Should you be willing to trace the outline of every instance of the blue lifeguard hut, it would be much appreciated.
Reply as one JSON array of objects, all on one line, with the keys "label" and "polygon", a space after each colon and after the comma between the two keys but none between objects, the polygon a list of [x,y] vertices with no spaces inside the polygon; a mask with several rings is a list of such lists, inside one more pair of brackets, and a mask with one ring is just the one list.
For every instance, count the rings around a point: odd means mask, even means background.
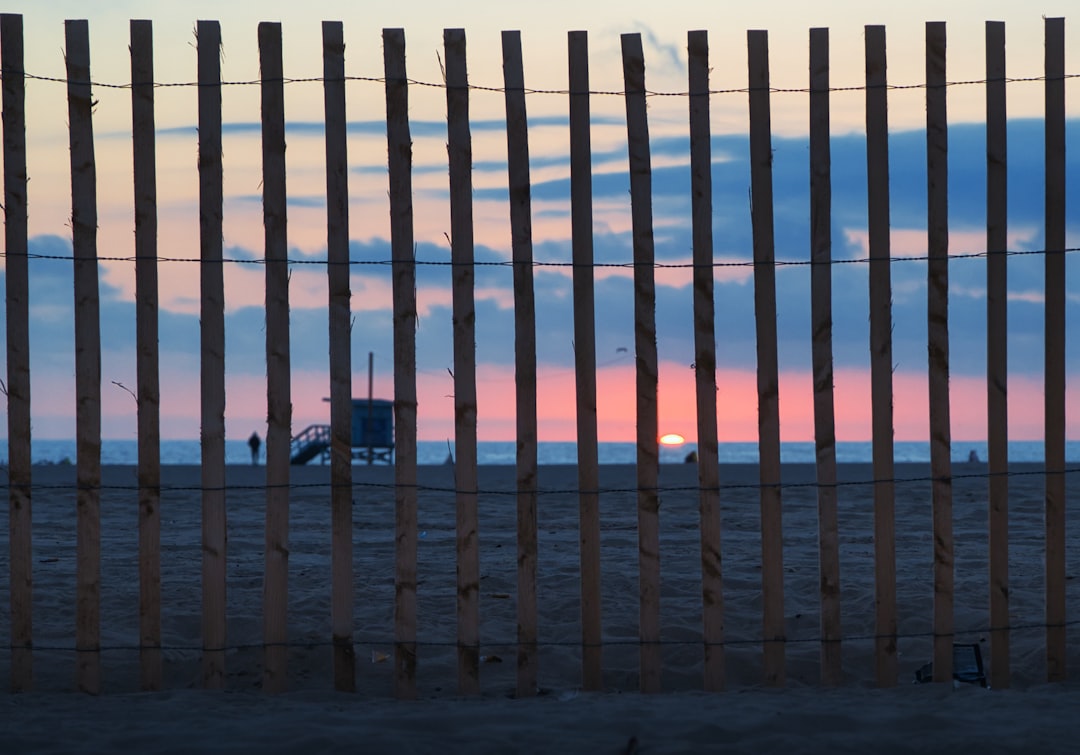
[{"label": "blue lifeguard hut", "polygon": [[[377,462],[392,464],[394,441],[393,401],[384,399],[352,399],[351,440],[351,459],[370,464]],[[329,463],[331,438],[330,425],[311,425],[292,438],[290,463],[298,465],[306,464],[317,458],[324,464]]]},{"label": "blue lifeguard hut", "polygon": [[[374,352],[368,352],[368,398],[351,400],[351,459],[373,465],[376,461],[391,464],[394,445],[394,401],[374,398]],[[316,458],[323,464],[330,462],[331,438],[331,426],[326,424],[309,426],[291,439],[290,464],[304,465]],[[323,398],[328,403],[330,398]]]}]

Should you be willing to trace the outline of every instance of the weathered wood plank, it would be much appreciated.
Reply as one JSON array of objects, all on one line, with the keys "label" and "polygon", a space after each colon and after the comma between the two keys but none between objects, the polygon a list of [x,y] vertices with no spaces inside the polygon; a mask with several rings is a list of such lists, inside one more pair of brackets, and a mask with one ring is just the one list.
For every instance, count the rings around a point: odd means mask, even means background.
[{"label": "weathered wood plank", "polygon": [[502,38],[507,138],[512,254],[514,265],[516,419],[517,441],[517,641],[517,697],[529,697],[536,694],[538,674],[538,641],[536,580],[537,558],[537,380],[535,302],[532,265],[533,259],[528,131],[520,31],[503,31]]},{"label": "weathered wood plank", "polygon": [[453,272],[453,321],[454,359],[456,520],[459,689],[462,694],[479,694],[479,582],[477,444],[473,221],[472,206],[472,152],[469,122],[469,95],[466,62],[465,33],[463,29],[445,29],[445,34],[451,233]]},{"label": "weathered wood plank", "polygon": [[353,636],[353,585],[351,415],[351,303],[349,253],[349,213],[345,75],[343,26],[341,22],[323,21],[324,98],[326,149],[329,345],[331,446],[331,625],[335,690],[354,691],[356,670]]},{"label": "weathered wood plank", "polygon": [[865,30],[868,205],[871,385],[874,494],[876,679],[881,688],[897,684],[896,636],[897,632],[896,603],[895,508],[894,461],[892,401],[892,344],[890,252],[889,176],[886,57],[886,35],[884,26],[867,26]]},{"label": "weathered wood plank", "polygon": [[1008,408],[1007,279],[1008,222],[1007,211],[1007,135],[1005,26],[1003,22],[986,22],[986,29],[987,259],[987,407],[989,527],[990,633],[990,656],[989,680],[991,688],[1004,689],[1010,685],[1009,580]]},{"label": "weathered wood plank", "polygon": [[768,686],[783,686],[785,679],[784,587],[779,419],[779,400],[773,212],[771,128],[768,46],[767,31],[752,30],[747,33],[749,60],[749,87],[751,187],[757,368],[759,457],[761,523],[764,678]]},{"label": "weathered wood plank", "polygon": [[1047,680],[1053,682],[1066,680],[1066,518],[1065,454],[1066,422],[1066,259],[1066,201],[1065,80],[1065,38],[1063,18],[1046,18],[1045,23],[1045,279],[1045,370],[1044,375],[1046,492],[1045,496],[1046,570]]},{"label": "weathered wood plank", "polygon": [[88,23],[80,20],[68,20],[65,25],[72,204],[72,235],[74,259],[75,381],[76,403],[77,503],[76,683],[79,690],[93,694],[101,692],[100,643],[100,504],[101,462],[101,363],[100,312],[97,252],[97,206],[96,171],[92,124],[93,103],[91,88]]},{"label": "weathered wood plank", "polygon": [[842,680],[840,580],[834,387],[832,289],[830,98],[829,31],[826,27],[810,29],[810,181],[812,345],[816,470],[818,487],[819,573],[821,609],[821,682],[825,685],[838,685]]},{"label": "weathered wood plank", "polygon": [[226,588],[225,426],[224,422],[225,396],[224,366],[225,352],[223,257],[222,116],[221,109],[220,27],[217,21],[199,21],[197,25],[198,71],[200,238],[200,339],[202,525],[202,625],[203,650],[202,665],[203,685],[208,688],[223,688],[225,684]]},{"label": "weathered wood plank", "polygon": [[11,648],[11,691],[16,692],[30,691],[33,687],[32,618],[33,603],[31,410],[27,190],[24,53],[23,20],[19,14],[0,14],[0,53],[2,57],[4,204],[6,323],[8,461],[10,636]]},{"label": "weathered wood plank", "polygon": [[139,492],[140,658],[141,689],[160,690],[162,683],[161,626],[160,491],[160,397],[158,336],[157,201],[153,45],[151,21],[134,20],[130,22],[131,54],[136,271],[136,301],[138,468]]},{"label": "weathered wood plank", "polygon": [[412,146],[408,114],[408,86],[405,63],[405,37],[403,29],[383,29],[383,38],[387,120],[388,158],[393,284],[395,455],[395,656],[394,693],[399,698],[414,698],[416,694],[416,658],[417,618],[416,599],[417,539],[417,463],[416,450],[417,428],[416,355],[415,336],[417,321],[412,191]]},{"label": "weathered wood plank", "polygon": [[707,691],[718,691],[724,689],[724,623],[722,577],[718,445],[714,279],[713,217],[708,34],[704,30],[688,32],[689,113],[694,279],[695,381],[701,551],[704,661],[703,684]]},{"label": "weathered wood plank", "polygon": [[600,528],[594,272],[593,267],[593,229],[588,44],[587,31],[570,31],[568,37],[572,260],[573,265],[574,334],[580,546],[582,646],[582,687],[590,691],[603,689],[600,571]]},{"label": "weathered wood plank", "polygon": [[946,99],[946,30],[944,22],[927,22],[925,29],[926,59],[926,119],[928,203],[928,381],[933,523],[934,593],[933,624],[934,629],[933,674],[935,682],[951,683],[953,674],[954,608],[954,561],[949,378],[948,281],[949,228],[948,223],[948,129]]},{"label": "weathered wood plank", "polygon": [[290,494],[291,398],[286,187],[284,94],[281,24],[262,21],[258,27],[261,80],[263,199],[267,389],[265,568],[263,585],[264,691],[272,693],[281,692],[287,688],[288,527]]},{"label": "weathered wood plank", "polygon": [[659,507],[658,478],[659,467],[657,394],[658,374],[655,313],[656,305],[654,270],[655,255],[652,214],[652,177],[646,105],[644,59],[640,34],[623,34],[621,38],[627,120],[634,266],[637,458],[639,569],[640,689],[645,692],[660,692],[661,663],[660,622]]}]

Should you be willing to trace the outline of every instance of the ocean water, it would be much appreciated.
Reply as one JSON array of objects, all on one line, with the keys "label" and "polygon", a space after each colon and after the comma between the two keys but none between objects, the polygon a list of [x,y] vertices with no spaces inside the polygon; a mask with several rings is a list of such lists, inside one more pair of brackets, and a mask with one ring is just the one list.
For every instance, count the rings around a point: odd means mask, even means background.
[{"label": "ocean water", "polygon": [[[75,440],[33,439],[32,457],[35,464],[71,463],[77,458]],[[172,465],[198,465],[202,459],[199,440],[163,440],[161,444],[161,463]],[[478,443],[478,462],[482,465],[511,465],[515,464],[516,446],[514,442],[483,441]],[[538,462],[543,465],[576,465],[576,444],[572,442],[541,442],[538,446]],[[137,442],[133,440],[103,440],[102,445],[102,464],[133,465],[137,463]],[[755,442],[720,443],[718,460],[722,463],[757,463],[758,448]],[[636,445],[632,443],[599,443],[598,452],[600,464],[633,464],[636,459]],[[898,462],[929,463],[930,455],[929,442],[895,442],[893,459]],[[870,463],[873,445],[868,442],[838,442],[836,460],[840,463]],[[1042,441],[1011,441],[1009,445],[1009,457],[1012,462],[1042,462],[1044,458]],[[813,442],[786,442],[781,444],[781,461],[785,463],[812,463],[816,460]],[[418,445],[418,464],[444,464],[452,450],[445,441],[420,441]],[[980,460],[987,460],[986,441],[953,443],[953,461],[967,461],[971,451],[975,451]],[[251,459],[246,440],[226,441],[226,464],[249,464]],[[688,443],[680,446],[661,446],[661,463],[681,463],[697,445]],[[1080,441],[1068,441],[1066,445],[1066,461],[1080,462]],[[0,464],[7,459],[7,439],[0,441]]]}]

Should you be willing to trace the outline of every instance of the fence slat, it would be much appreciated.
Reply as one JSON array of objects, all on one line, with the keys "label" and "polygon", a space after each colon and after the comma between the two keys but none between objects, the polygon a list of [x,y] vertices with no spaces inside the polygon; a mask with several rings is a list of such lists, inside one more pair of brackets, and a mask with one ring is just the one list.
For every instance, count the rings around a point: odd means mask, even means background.
[{"label": "fence slat", "polygon": [[536,695],[538,678],[536,573],[537,555],[537,399],[535,302],[532,265],[533,260],[528,134],[520,31],[504,31],[502,35],[512,251],[514,266],[517,463],[517,680],[516,693],[519,698]]},{"label": "fence slat", "polygon": [[464,29],[445,29],[444,36],[446,59],[451,231],[453,275],[454,372],[457,529],[458,650],[459,688],[462,694],[479,694],[479,568],[477,490],[476,384],[473,227],[472,204],[472,162],[465,34]]},{"label": "fence slat", "polygon": [[156,161],[152,21],[131,20],[130,24],[131,56],[136,268],[136,335],[137,343],[139,528],[140,620],[140,659],[141,689],[160,690],[162,681],[161,633],[160,508],[160,387],[159,383]]},{"label": "fence slat", "polygon": [[568,35],[570,158],[575,363],[581,583],[582,662],[582,687],[587,690],[599,690],[603,688],[601,618],[599,486],[595,315],[595,300],[593,264],[593,230],[588,45],[587,31],[570,31]]},{"label": "fence slat", "polygon": [[416,328],[417,322],[412,194],[412,146],[408,116],[408,86],[405,63],[405,37],[403,29],[383,29],[383,38],[387,120],[388,162],[393,282],[395,455],[395,656],[394,693],[399,698],[414,698],[416,694],[415,671],[416,667],[417,495],[417,457]]},{"label": "fence slat", "polygon": [[[65,22],[75,296],[77,450],[76,684],[81,690],[101,690],[101,324],[89,32],[85,21]],[[198,30],[203,684],[225,686],[227,584],[220,25],[200,20]],[[158,341],[156,142],[152,26],[148,21],[131,21],[138,421],[139,642],[141,687],[158,690],[162,683],[160,388]],[[265,580],[263,585],[266,690],[284,689],[287,661],[289,438],[291,432],[283,71],[279,24],[260,24],[268,403]],[[12,689],[29,689],[33,681],[29,320],[22,17],[2,13]],[[867,26],[865,32],[868,250],[874,484],[875,673],[881,687],[898,682],[888,105],[885,27]],[[416,283],[404,32],[384,29],[394,290],[396,549],[395,692],[402,697],[416,696]],[[471,138],[464,30],[446,29],[445,36],[453,252],[457,533],[457,638],[460,691],[479,693],[479,565]],[[754,232],[764,674],[768,684],[785,683],[785,623],[768,33],[748,32],[752,223]],[[1047,679],[1066,678],[1066,201],[1064,19],[1047,19],[1045,60],[1045,609]],[[333,547],[331,609],[336,688],[356,689],[353,644],[350,287],[344,45],[341,23],[324,24],[324,87],[326,96]],[[951,680],[954,632],[954,536],[949,392],[949,293],[948,160],[944,23],[926,24],[928,264],[926,265],[934,571],[933,653],[935,681]],[[661,677],[656,327],[650,157],[641,35],[622,35],[635,262],[640,644],[642,690],[659,690]],[[586,690],[603,688],[596,346],[587,35],[571,31],[568,42],[580,529],[582,680]],[[503,33],[511,226],[514,253],[517,428],[518,690],[520,696],[535,694],[537,679],[537,372],[528,134],[520,33]],[[1007,401],[1007,136],[1004,24],[987,22],[987,418],[991,684],[1007,688],[1010,679]],[[705,688],[720,690],[724,680],[707,34],[690,32],[689,45],[695,344]],[[842,680],[831,298],[831,156],[829,151],[829,37],[826,29],[811,29],[810,47],[811,270],[819,566],[821,576],[821,678],[826,685]]]},{"label": "fence slat", "polygon": [[202,586],[203,685],[208,688],[223,688],[225,684],[226,594],[225,426],[224,421],[225,397],[224,363],[225,347],[223,266],[223,218],[220,26],[217,21],[199,21],[197,25],[198,67],[200,238],[200,343],[201,379]]},{"label": "fence slat", "polygon": [[986,22],[987,226],[987,407],[989,527],[990,633],[990,686],[998,690],[1010,685],[1009,618],[1008,450],[1007,269],[1007,140],[1005,26],[1003,22]]},{"label": "fence slat", "polygon": [[8,455],[10,635],[11,641],[11,688],[13,692],[29,691],[33,687],[32,618],[32,544],[31,489],[32,473],[31,442],[28,259],[27,188],[23,19],[19,14],[0,14],[0,52],[2,56],[5,246],[7,254],[5,259]]},{"label": "fence slat", "polygon": [[752,30],[747,33],[748,49],[751,174],[755,313],[757,352],[758,423],[761,524],[764,678],[767,685],[782,686],[785,680],[785,645],[783,559],[778,379],[773,211],[770,93],[767,31]]},{"label": "fence slat", "polygon": [[950,413],[949,396],[948,283],[948,156],[946,94],[946,30],[943,22],[926,23],[926,81],[928,205],[928,321],[929,415],[930,423],[934,559],[934,629],[933,674],[935,682],[952,682],[953,626],[953,556]]},{"label": "fence slat", "polygon": [[81,20],[68,20],[65,24],[72,203],[72,230],[74,262],[77,478],[77,534],[76,683],[79,690],[95,694],[100,692],[100,499],[101,467],[101,364],[100,305],[98,292],[96,173],[92,125],[92,108],[88,23]]},{"label": "fence slat", "polygon": [[658,375],[655,315],[656,304],[654,272],[655,257],[652,215],[652,178],[647,119],[643,53],[640,34],[621,35],[627,121],[634,265],[638,521],[639,557],[639,600],[640,688],[645,692],[660,691],[661,661],[660,630],[659,497],[657,490],[659,466],[657,393]]},{"label": "fence slat", "polygon": [[831,183],[829,30],[825,28],[810,29],[810,132],[812,345],[816,470],[818,489],[819,571],[821,610],[821,682],[826,685],[838,685],[842,679],[839,543],[837,508],[837,478],[834,393],[832,295]]},{"label": "fence slat", "polygon": [[946,93],[946,30],[944,22],[928,22],[925,27],[928,212],[928,371],[933,523],[934,575],[934,624],[933,677],[935,682],[952,682],[953,671],[954,609],[954,566],[949,377],[948,290],[948,153]]},{"label": "fence slat", "polygon": [[1066,494],[1065,483],[1066,349],[1065,328],[1066,264],[1065,260],[1066,232],[1065,51],[1064,18],[1046,18],[1045,23],[1045,235],[1047,253],[1045,259],[1045,400],[1046,528],[1046,585],[1047,677],[1049,682],[1064,681],[1066,677]]},{"label": "fence slat", "polygon": [[265,237],[265,283],[267,390],[265,569],[263,588],[263,616],[264,656],[263,689],[270,693],[285,691],[287,684],[288,529],[291,438],[291,407],[286,184],[284,95],[281,24],[262,21],[258,27],[261,79],[263,198],[263,218]]},{"label": "fence slat", "polygon": [[880,687],[895,686],[897,679],[896,633],[895,494],[894,485],[893,416],[890,254],[889,175],[885,26],[867,26],[865,30],[868,205],[871,385],[874,494],[876,679]]},{"label": "fence slat", "polygon": [[697,436],[702,580],[704,661],[703,684],[706,691],[718,691],[724,689],[724,626],[721,551],[717,408],[716,358],[712,219],[713,215],[708,32],[701,30],[688,32],[689,112],[694,280],[694,318]]},{"label": "fence slat", "polygon": [[348,169],[343,24],[327,21],[322,24],[323,39],[326,148],[329,346],[331,438],[331,625],[335,690],[354,691],[356,667],[353,640],[352,470],[351,447],[351,303],[349,256]]}]

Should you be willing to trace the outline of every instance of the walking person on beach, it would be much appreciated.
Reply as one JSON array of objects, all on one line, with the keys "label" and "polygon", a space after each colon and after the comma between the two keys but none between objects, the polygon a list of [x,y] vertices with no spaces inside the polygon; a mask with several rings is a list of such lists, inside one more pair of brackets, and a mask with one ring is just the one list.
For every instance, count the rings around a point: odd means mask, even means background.
[{"label": "walking person on beach", "polygon": [[257,432],[253,432],[248,441],[249,448],[251,449],[252,459],[252,464],[257,465],[258,463],[261,440]]}]

